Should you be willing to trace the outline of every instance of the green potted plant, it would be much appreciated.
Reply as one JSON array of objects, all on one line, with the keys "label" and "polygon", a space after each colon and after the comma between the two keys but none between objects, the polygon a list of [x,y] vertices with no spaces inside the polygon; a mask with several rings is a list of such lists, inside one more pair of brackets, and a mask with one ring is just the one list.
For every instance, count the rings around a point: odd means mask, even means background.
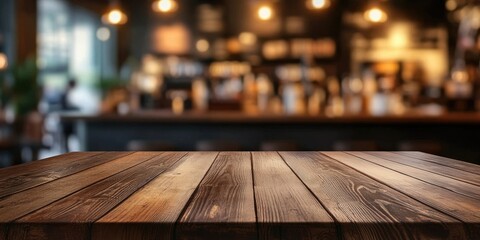
[{"label": "green potted plant", "polygon": [[37,110],[40,94],[39,87],[37,83],[37,78],[38,70],[35,58],[30,58],[24,62],[16,65],[12,67],[11,72],[13,79],[10,89],[9,94],[9,100],[13,107],[18,118],[23,118],[28,114]]}]

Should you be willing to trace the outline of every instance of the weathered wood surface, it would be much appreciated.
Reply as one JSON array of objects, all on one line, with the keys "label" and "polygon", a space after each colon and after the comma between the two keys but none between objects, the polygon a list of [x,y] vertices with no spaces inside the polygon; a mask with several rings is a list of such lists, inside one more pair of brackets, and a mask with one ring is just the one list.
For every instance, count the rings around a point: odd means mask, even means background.
[{"label": "weathered wood surface", "polygon": [[[363,236],[368,239],[432,239],[436,238],[453,239],[465,238],[464,230],[460,221],[438,212],[432,208],[418,202],[408,196],[378,182],[359,172],[321,154],[303,153],[286,153],[280,153],[287,162],[303,181],[332,214],[342,227],[342,232],[345,239],[358,239],[358,236]],[[415,224],[420,222],[429,222],[429,225]]]},{"label": "weathered wood surface", "polygon": [[0,240],[9,239],[480,239],[480,166],[418,152],[168,152],[96,152],[92,153],[74,153],[0,170]]},{"label": "weathered wood surface", "polygon": [[322,206],[320,202],[310,193],[308,189],[300,180],[277,153],[273,152],[264,153],[262,152],[253,153],[253,165],[254,181],[257,211],[257,216],[259,224],[259,238],[266,239],[331,239],[336,237],[336,231],[333,218],[328,213]]},{"label": "weathered wood surface", "polygon": [[[245,152],[241,153],[221,153],[215,161],[208,173],[200,184],[191,202],[188,206],[179,222],[176,232],[177,239],[207,239],[211,238],[220,239],[254,239],[257,237],[253,182],[251,159],[250,153]],[[218,226],[214,228],[209,228],[213,224]]]}]

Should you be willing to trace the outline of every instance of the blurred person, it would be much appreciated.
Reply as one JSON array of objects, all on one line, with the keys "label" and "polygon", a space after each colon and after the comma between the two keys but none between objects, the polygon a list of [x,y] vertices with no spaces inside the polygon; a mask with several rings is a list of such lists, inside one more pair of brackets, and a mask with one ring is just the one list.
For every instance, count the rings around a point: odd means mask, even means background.
[{"label": "blurred person", "polygon": [[77,83],[75,79],[70,79],[68,82],[64,92],[62,94],[60,98],[60,102],[61,110],[64,111],[77,111],[79,110],[78,106],[75,106],[71,101],[71,97],[72,93],[75,89],[77,87]]},{"label": "blurred person", "polygon": [[[72,96],[72,94],[76,88],[77,87],[77,83],[75,79],[71,78],[68,82],[64,92],[62,94],[60,98],[60,105],[61,111],[77,111],[79,110],[78,106],[74,105],[71,100]],[[64,123],[63,124],[63,139],[62,143],[63,147],[66,152],[69,152],[69,144],[68,144],[70,136],[74,135],[74,127],[72,123],[66,122]]]}]

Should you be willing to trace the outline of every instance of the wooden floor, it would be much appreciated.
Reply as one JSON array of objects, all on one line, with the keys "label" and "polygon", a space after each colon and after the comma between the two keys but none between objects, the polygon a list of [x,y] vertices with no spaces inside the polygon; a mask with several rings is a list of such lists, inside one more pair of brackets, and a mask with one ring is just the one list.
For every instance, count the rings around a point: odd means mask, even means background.
[{"label": "wooden floor", "polygon": [[418,152],[88,152],[74,153],[0,170],[0,240],[9,239],[480,239],[480,166]]}]

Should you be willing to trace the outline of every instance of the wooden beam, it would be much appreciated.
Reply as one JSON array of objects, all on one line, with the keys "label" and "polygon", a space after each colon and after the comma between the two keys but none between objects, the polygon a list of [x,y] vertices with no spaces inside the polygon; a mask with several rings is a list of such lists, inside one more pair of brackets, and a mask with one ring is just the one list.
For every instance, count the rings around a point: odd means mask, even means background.
[{"label": "wooden beam", "polygon": [[22,62],[29,58],[37,55],[37,0],[16,0],[16,13],[15,17],[16,31],[16,56],[17,62]]}]

